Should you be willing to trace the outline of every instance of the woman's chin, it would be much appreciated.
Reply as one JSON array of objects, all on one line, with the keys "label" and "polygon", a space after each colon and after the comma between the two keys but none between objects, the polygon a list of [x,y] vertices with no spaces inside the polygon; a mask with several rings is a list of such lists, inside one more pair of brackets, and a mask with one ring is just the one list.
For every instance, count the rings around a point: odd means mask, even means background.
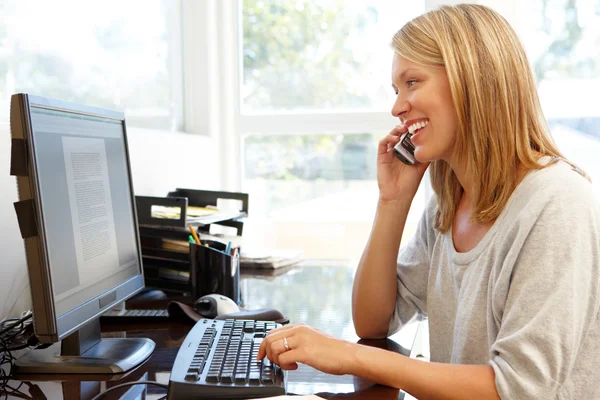
[{"label": "woman's chin", "polygon": [[415,160],[420,163],[428,162],[432,162],[441,159],[439,155],[428,152],[424,149],[420,148],[421,149],[417,148],[414,153]]},{"label": "woman's chin", "polygon": [[415,160],[420,163],[426,162],[430,161],[425,153],[425,152],[419,150],[415,150],[414,155]]}]

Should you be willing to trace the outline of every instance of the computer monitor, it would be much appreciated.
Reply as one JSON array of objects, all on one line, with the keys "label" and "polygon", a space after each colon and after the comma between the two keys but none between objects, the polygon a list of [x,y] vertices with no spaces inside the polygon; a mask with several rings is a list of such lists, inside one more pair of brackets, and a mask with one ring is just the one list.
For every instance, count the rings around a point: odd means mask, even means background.
[{"label": "computer monitor", "polygon": [[140,245],[126,134],[125,115],[120,112],[24,94],[14,94],[11,99],[10,123],[12,140],[11,173],[17,177],[19,200],[15,205],[20,229],[25,242],[33,307],[34,332],[41,343],[59,343],[46,350],[32,350],[16,363],[19,373],[90,373],[97,374],[125,372],[140,364],[151,354],[155,346],[153,340],[142,338],[100,338],[99,316],[140,291],[144,286]]}]

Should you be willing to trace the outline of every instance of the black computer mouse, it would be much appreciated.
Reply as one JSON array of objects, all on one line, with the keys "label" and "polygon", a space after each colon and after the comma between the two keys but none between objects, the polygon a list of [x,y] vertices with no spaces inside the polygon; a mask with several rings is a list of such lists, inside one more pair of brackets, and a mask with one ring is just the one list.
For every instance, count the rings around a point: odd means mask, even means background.
[{"label": "black computer mouse", "polygon": [[200,297],[194,304],[194,308],[201,316],[211,319],[221,315],[224,315],[240,311],[238,305],[231,299],[223,295],[217,294],[211,294]]}]

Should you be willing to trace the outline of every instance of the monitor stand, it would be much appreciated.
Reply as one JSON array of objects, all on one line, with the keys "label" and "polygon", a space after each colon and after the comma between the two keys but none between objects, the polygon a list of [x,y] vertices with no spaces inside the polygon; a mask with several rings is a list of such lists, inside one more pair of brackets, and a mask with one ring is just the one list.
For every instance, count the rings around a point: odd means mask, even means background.
[{"label": "monitor stand", "polygon": [[44,374],[48,373],[69,374],[116,374],[126,372],[139,365],[151,355],[155,347],[154,341],[146,338],[100,338],[100,320],[95,319],[65,338],[61,343],[57,343],[44,350],[32,350],[16,361],[17,373],[27,373]]}]

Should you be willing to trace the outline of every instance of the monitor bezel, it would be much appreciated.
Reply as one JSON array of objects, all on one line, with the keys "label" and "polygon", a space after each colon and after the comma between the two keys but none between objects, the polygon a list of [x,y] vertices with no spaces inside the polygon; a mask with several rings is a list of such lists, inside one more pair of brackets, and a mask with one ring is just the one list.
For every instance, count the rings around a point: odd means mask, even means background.
[{"label": "monitor bezel", "polygon": [[[137,212],[132,177],[125,116],[122,112],[21,93],[11,96],[11,134],[13,139],[24,139],[26,150],[27,176],[17,176],[17,182],[20,201],[33,200],[33,212],[37,227],[37,235],[24,239],[27,257],[34,316],[35,333],[39,341],[43,343],[57,342],[78,330],[87,323],[98,318],[105,312],[134,295],[144,288],[144,282],[140,239],[137,224]],[[32,107],[118,120],[122,123],[127,173],[137,253],[139,273],[116,286],[60,315],[56,314],[54,298],[52,270],[50,270],[43,209],[37,165],[37,156],[32,128],[31,113]]]}]

